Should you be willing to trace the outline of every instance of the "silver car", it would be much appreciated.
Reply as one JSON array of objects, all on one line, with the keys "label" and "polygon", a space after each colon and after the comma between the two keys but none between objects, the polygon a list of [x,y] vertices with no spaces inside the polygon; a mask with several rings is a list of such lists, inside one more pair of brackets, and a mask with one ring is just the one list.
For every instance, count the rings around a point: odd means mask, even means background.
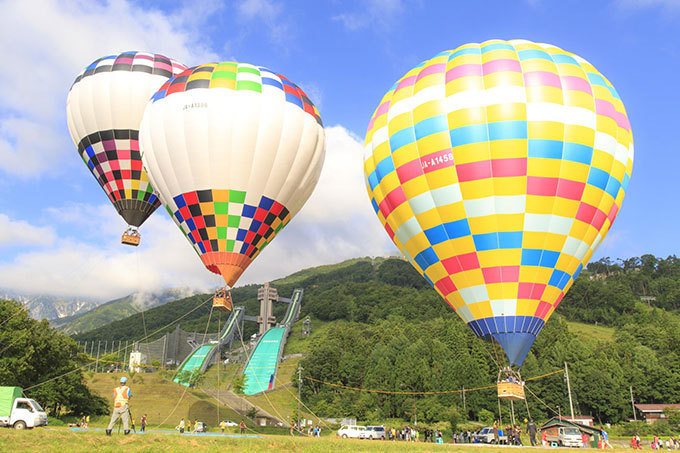
[{"label": "silver car", "polygon": [[381,426],[367,426],[365,430],[359,434],[359,439],[372,439],[385,440],[386,436],[385,426],[379,425]]}]

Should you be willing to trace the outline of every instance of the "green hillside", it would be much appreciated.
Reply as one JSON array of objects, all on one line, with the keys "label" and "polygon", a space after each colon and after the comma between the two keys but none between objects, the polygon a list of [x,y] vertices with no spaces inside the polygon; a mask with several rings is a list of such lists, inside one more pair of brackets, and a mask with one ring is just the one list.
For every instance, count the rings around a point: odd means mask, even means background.
[{"label": "green hillside", "polygon": [[[136,341],[184,316],[179,322],[184,331],[205,332],[213,294],[198,294],[190,297],[172,301],[160,306],[146,310],[143,318],[141,313],[136,312],[126,318],[117,320],[93,329],[81,330],[72,336],[76,341],[111,340]],[[295,287],[305,287],[305,301],[311,287],[325,281],[342,282],[351,277],[343,277],[345,270],[361,265],[372,267],[385,260],[382,258],[359,258],[336,264],[303,270],[282,279],[273,281],[272,285],[276,287],[281,296],[289,297]],[[249,285],[235,288],[231,292],[234,305],[245,305],[247,315],[259,315],[259,303],[257,299],[257,288],[261,285]],[[208,332],[217,332],[219,326],[228,317],[214,312]],[[288,304],[274,304],[274,315],[281,320]],[[257,331],[257,327],[252,323],[245,323],[244,339]],[[175,330],[176,324],[172,324],[149,338],[159,338],[167,331]],[[126,298],[116,301],[114,310],[122,312]]]},{"label": "green hillside", "polygon": [[162,305],[171,301],[182,298],[188,293],[194,292],[187,289],[170,289],[157,293],[138,293],[110,301],[96,307],[86,312],[52,321],[51,325],[63,332],[71,335],[92,330],[110,323],[130,316],[153,307]]},{"label": "green hillside", "polygon": [[[355,416],[370,423],[388,419],[409,421],[417,414],[419,422],[428,423],[449,419],[481,420],[499,411],[494,390],[486,388],[496,380],[499,367],[508,362],[498,344],[479,340],[406,260],[365,258],[303,271],[272,283],[282,295],[289,295],[296,286],[306,288],[300,319],[308,315],[312,318],[312,334],[308,339],[300,337],[300,321],[294,327],[285,354],[302,353],[307,355],[301,362],[307,376],[302,391],[304,401],[314,413],[327,417]],[[629,388],[632,384],[638,403],[680,402],[680,355],[676,346],[680,340],[680,317],[677,313],[680,297],[675,298],[675,288],[680,287],[680,265],[674,257],[663,259],[646,256],[617,264],[603,259],[585,268],[539,336],[522,367],[523,377],[532,378],[561,370],[568,361],[576,410],[604,422],[617,422],[631,417]],[[147,333],[185,316],[180,322],[184,330],[204,331],[208,320],[211,295],[202,295],[175,301],[146,312]],[[528,411],[538,420],[552,415],[550,408],[569,406],[563,374],[554,374],[528,383]],[[75,337],[82,340],[135,340],[144,335],[141,317],[136,315]],[[233,290],[235,304],[244,304],[249,315],[258,313],[257,284]],[[369,393],[336,387],[375,389],[397,392],[422,392],[417,395]],[[275,397],[287,411],[292,400],[286,389]],[[467,388],[465,409],[460,393],[435,393],[463,388]],[[221,321],[213,316],[208,331],[216,332]],[[256,330],[255,323],[246,323],[246,337]],[[286,306],[277,303],[275,313],[280,319]],[[642,303],[639,296],[653,294],[657,299]],[[515,407],[520,416],[528,416],[526,407]],[[503,417],[509,416],[508,408],[503,406]]]}]

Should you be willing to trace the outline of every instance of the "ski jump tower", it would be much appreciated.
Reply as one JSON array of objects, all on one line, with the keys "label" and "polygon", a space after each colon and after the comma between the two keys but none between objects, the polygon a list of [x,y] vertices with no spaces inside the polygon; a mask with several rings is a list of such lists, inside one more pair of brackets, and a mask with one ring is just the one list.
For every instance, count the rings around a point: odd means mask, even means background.
[{"label": "ski jump tower", "polygon": [[259,335],[263,335],[265,333],[277,322],[273,314],[273,302],[278,301],[279,298],[277,290],[269,285],[269,281],[262,286],[258,290],[258,299],[260,302],[260,314],[257,319],[259,326]]}]

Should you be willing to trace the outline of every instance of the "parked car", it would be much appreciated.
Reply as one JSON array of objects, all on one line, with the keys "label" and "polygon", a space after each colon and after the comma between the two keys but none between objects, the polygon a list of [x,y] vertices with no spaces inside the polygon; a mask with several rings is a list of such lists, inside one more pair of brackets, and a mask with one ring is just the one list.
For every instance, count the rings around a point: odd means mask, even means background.
[{"label": "parked car", "polygon": [[233,427],[238,426],[238,424],[229,420],[225,420],[225,425],[228,427]]},{"label": "parked car", "polygon": [[359,438],[366,429],[366,426],[350,425],[343,425],[337,432],[337,436],[344,438]]},{"label": "parked car", "polygon": [[365,430],[359,434],[359,439],[376,439],[383,440],[386,438],[386,434],[385,427],[381,425],[382,426],[367,426]]},{"label": "parked car", "polygon": [[208,432],[208,428],[207,425],[203,422],[198,421],[195,430],[195,432],[198,432],[203,433]]},{"label": "parked car", "polygon": [[[493,427],[485,427],[471,437],[476,438],[479,443],[486,443],[490,444],[495,442],[494,437]],[[503,444],[507,444],[507,435],[501,430],[499,430],[499,443]]]}]

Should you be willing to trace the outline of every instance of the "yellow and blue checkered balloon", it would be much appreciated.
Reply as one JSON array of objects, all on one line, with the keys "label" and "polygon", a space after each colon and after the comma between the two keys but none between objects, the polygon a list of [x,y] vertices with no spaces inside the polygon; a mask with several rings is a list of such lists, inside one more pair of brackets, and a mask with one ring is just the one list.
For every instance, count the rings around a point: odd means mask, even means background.
[{"label": "yellow and blue checkered balloon", "polygon": [[619,210],[630,178],[633,160],[633,136],[622,101],[611,83],[583,58],[556,47],[522,40],[493,40],[478,44],[467,44],[439,54],[409,71],[386,93],[370,121],[365,140],[364,170],[368,193],[374,210],[387,232],[402,253],[479,337],[497,339],[512,364],[521,365],[536,337],[609,230]]}]

